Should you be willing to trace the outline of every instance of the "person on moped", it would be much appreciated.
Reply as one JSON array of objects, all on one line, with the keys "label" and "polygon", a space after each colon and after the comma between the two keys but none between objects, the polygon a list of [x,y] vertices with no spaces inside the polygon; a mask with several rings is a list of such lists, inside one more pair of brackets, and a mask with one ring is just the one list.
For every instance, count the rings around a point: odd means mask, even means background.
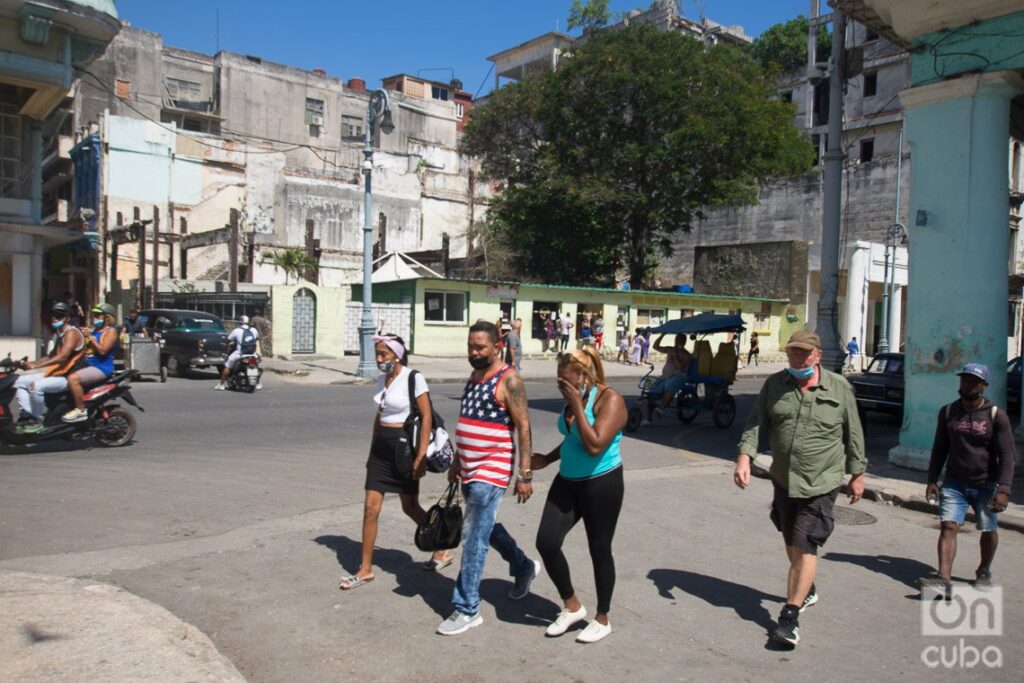
[{"label": "person on moped", "polygon": [[84,402],[85,386],[98,384],[112,375],[114,371],[114,357],[118,344],[118,336],[115,324],[115,310],[112,305],[104,303],[94,306],[90,311],[93,321],[93,330],[81,330],[85,336],[86,347],[85,360],[87,366],[68,375],[68,388],[75,406],[61,418],[65,422],[72,423],[84,421],[88,418]]},{"label": "person on moped", "polygon": [[676,334],[674,346],[666,346],[661,343],[666,334],[662,333],[653,344],[655,350],[667,354],[661,377],[654,385],[651,390],[651,396],[660,397],[660,404],[654,408],[651,420],[660,418],[664,410],[671,402],[676,393],[681,390],[687,378],[687,373],[693,356],[686,348],[686,334]]},{"label": "person on moped", "polygon": [[19,420],[15,428],[18,433],[37,433],[43,430],[42,420],[45,414],[45,394],[65,391],[68,387],[68,375],[80,368],[86,347],[85,337],[79,329],[68,324],[72,311],[64,302],[58,302],[50,309],[50,323],[53,330],[52,349],[48,355],[35,361],[27,361],[20,364],[23,370],[44,370],[40,373],[23,375],[15,382],[16,394],[20,410]]},{"label": "person on moped", "polygon": [[[244,315],[239,320],[240,324],[228,336],[228,342],[231,347],[231,351],[222,370],[219,384],[213,387],[217,390],[225,390],[228,377],[243,355],[257,354],[258,346],[259,332],[249,324],[249,317]],[[256,390],[262,389],[262,385],[256,384]]]}]

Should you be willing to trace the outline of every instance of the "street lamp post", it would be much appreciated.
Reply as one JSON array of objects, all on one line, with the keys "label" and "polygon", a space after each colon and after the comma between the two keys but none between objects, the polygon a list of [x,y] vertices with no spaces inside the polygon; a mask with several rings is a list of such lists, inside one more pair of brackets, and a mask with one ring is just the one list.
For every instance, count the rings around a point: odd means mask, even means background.
[{"label": "street lamp post", "polygon": [[386,91],[379,89],[370,93],[365,134],[364,159],[362,167],[365,178],[363,244],[363,271],[362,314],[359,328],[360,336],[360,360],[357,372],[361,378],[374,379],[380,374],[376,365],[372,337],[375,331],[375,327],[372,309],[372,197],[373,142],[374,128],[379,125],[381,133],[389,134],[394,128],[391,116],[390,101]]},{"label": "street lamp post", "polygon": [[878,346],[879,352],[883,353],[889,351],[889,328],[891,312],[891,308],[895,277],[897,257],[896,247],[901,239],[905,234],[905,227],[899,223],[894,223],[887,229],[885,245],[882,310],[883,315],[882,324]]}]

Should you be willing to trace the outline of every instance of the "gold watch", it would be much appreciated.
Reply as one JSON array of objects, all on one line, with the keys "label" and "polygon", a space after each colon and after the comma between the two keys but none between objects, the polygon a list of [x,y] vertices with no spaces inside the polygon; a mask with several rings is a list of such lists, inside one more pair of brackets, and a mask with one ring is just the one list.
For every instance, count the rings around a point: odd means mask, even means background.
[{"label": "gold watch", "polygon": [[532,482],[533,474],[532,469],[528,469],[524,470],[520,470],[517,478],[524,483],[528,483]]}]

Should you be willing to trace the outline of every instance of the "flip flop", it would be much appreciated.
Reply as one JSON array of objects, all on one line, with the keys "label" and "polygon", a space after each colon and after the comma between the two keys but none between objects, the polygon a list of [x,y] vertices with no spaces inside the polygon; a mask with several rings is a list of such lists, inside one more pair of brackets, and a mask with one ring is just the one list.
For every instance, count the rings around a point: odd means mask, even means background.
[{"label": "flip flop", "polygon": [[422,567],[424,570],[438,572],[453,564],[454,556],[450,556],[446,559],[438,560],[432,558],[423,563]]},{"label": "flip flop", "polygon": [[375,578],[372,576],[361,578],[355,575],[350,575],[341,579],[339,585],[339,589],[344,590],[350,590],[364,585],[370,582]]}]

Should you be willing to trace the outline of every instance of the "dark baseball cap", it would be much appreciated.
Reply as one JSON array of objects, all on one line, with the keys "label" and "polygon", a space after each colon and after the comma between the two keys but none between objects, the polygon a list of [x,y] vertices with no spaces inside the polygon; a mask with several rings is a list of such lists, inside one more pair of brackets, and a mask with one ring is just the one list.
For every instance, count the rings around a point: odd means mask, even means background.
[{"label": "dark baseball cap", "polygon": [[821,348],[821,344],[820,337],[812,331],[808,330],[800,330],[792,334],[785,347],[786,350],[793,348],[803,349],[808,351]]},{"label": "dark baseball cap", "polygon": [[975,363],[968,363],[956,374],[959,376],[967,375],[974,376],[982,380],[985,384],[989,384],[989,371],[986,365]]}]

